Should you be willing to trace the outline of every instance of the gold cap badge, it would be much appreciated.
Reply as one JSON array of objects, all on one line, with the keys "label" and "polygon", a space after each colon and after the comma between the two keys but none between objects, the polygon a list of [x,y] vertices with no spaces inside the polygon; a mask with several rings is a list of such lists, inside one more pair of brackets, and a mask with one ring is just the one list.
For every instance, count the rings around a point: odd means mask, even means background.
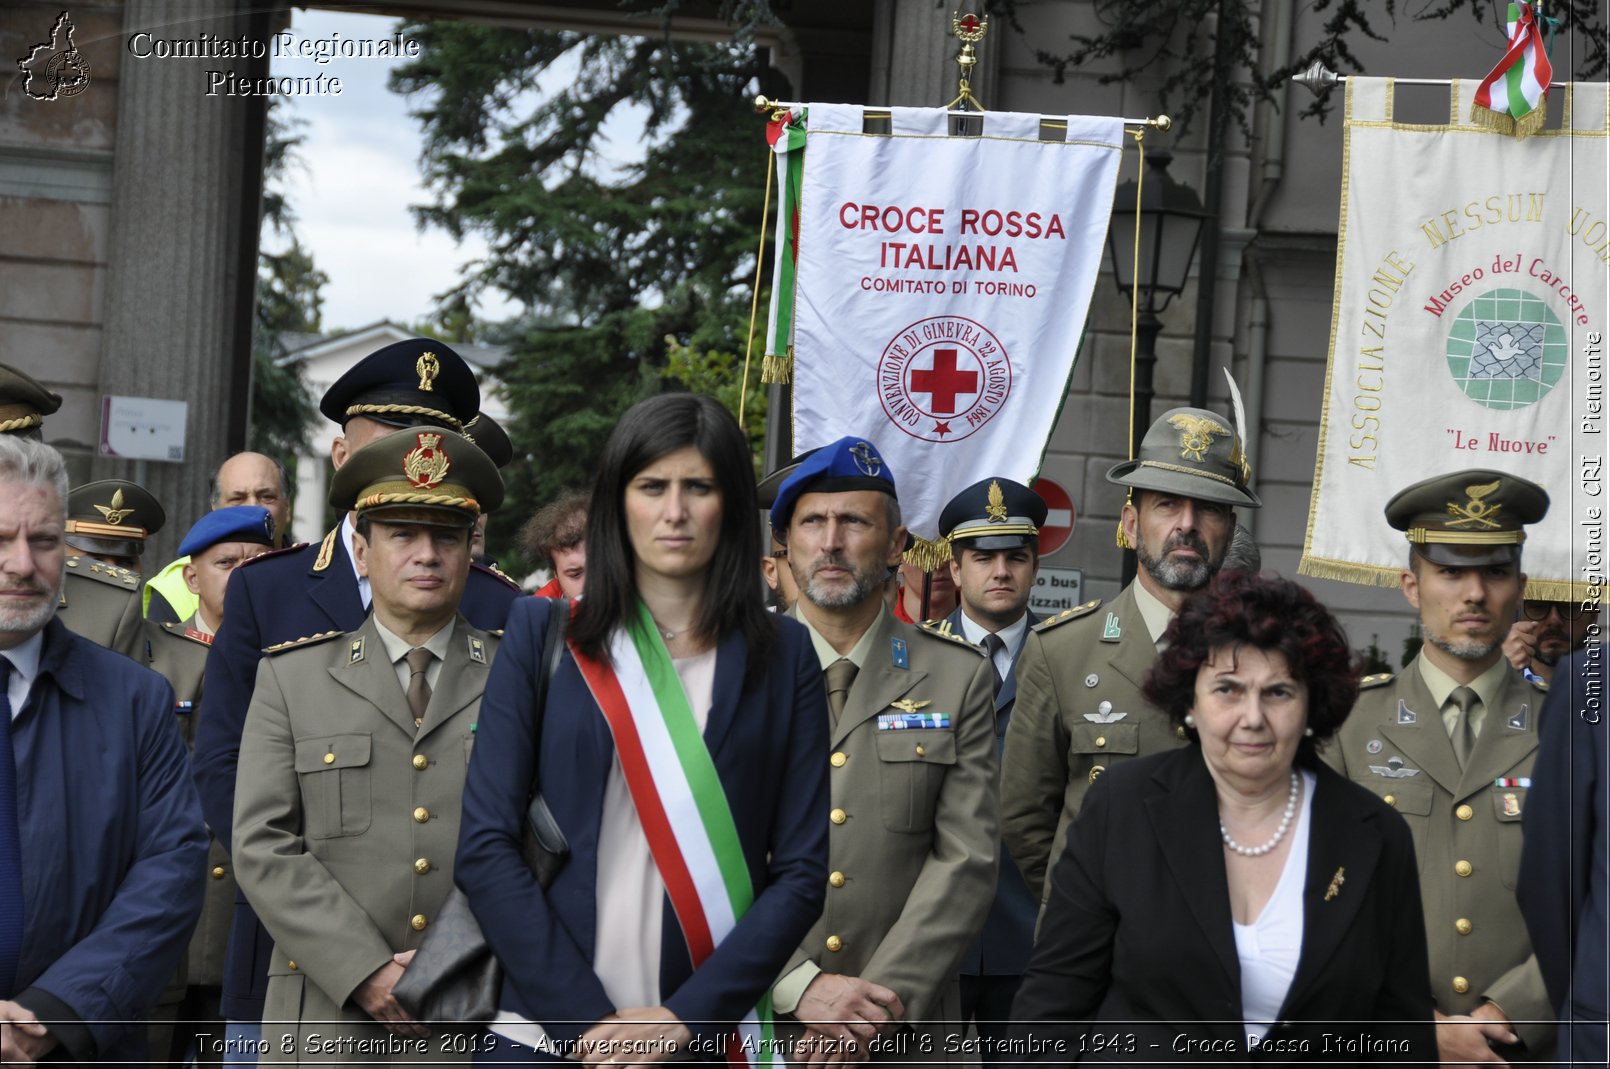
[{"label": "gold cap badge", "polygon": [[433,382],[441,372],[441,364],[435,353],[427,351],[420,355],[416,363],[416,372],[419,377],[418,387],[421,391],[434,392]]},{"label": "gold cap badge", "polygon": [[442,435],[426,432],[416,434],[417,446],[404,456],[404,473],[412,485],[421,489],[434,488],[442,482],[450,466],[450,460],[445,450],[441,449]]},{"label": "gold cap badge", "polygon": [[113,494],[109,506],[98,505],[94,506],[110,524],[119,524],[136,510],[123,507],[124,497],[121,489],[116,489]]},{"label": "gold cap badge", "polygon": [[1215,420],[1187,412],[1180,412],[1170,417],[1168,423],[1180,431],[1180,458],[1201,462],[1205,460],[1205,452],[1212,447],[1213,437],[1230,434],[1229,430]]},{"label": "gold cap badge", "polygon": [[992,480],[988,489],[988,501],[985,512],[989,522],[994,523],[1001,523],[1006,522],[1008,515],[1003,492],[998,481]]},{"label": "gold cap badge", "polygon": [[1488,504],[1484,499],[1499,489],[1502,481],[1496,480],[1485,484],[1468,486],[1463,489],[1469,500],[1463,506],[1453,500],[1447,503],[1448,513],[1455,518],[1448,521],[1447,527],[1472,527],[1483,529],[1497,529],[1501,525],[1493,518],[1503,508],[1501,503]]}]

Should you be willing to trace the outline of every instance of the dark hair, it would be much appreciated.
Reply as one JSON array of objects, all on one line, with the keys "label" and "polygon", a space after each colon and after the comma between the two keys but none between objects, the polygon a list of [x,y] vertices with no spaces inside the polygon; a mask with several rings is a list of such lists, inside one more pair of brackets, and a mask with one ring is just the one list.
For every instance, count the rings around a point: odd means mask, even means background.
[{"label": "dark hair", "polygon": [[586,534],[586,525],[590,496],[583,491],[566,489],[553,501],[541,507],[522,528],[520,537],[524,550],[539,563],[545,565],[552,565],[551,553],[555,550],[568,549],[582,542]]},{"label": "dark hair", "polygon": [[[1148,701],[1161,708],[1178,727],[1194,704],[1198,672],[1220,648],[1244,646],[1282,655],[1292,676],[1304,683],[1307,691],[1309,736],[1302,737],[1296,756],[1297,763],[1312,767],[1318,764],[1317,747],[1340,729],[1356,701],[1362,665],[1350,647],[1342,627],[1307,589],[1287,579],[1244,572],[1224,572],[1215,577],[1208,586],[1188,597],[1164,634],[1167,647],[1158,657],[1141,690]],[[1197,742],[1195,732],[1186,727],[1192,742]]]},{"label": "dark hair", "polygon": [[635,613],[638,594],[623,500],[630,481],[649,464],[679,449],[692,445],[710,464],[721,493],[722,514],[718,542],[709,569],[701,613],[694,630],[711,643],[734,629],[748,641],[746,685],[764,675],[776,632],[776,620],[765,608],[756,585],[756,561],[760,554],[755,481],[748,441],[731,414],[713,398],[688,392],[654,396],[633,406],[619,421],[603,448],[586,527],[587,589],[578,606],[570,631],[571,640],[585,656],[607,660],[610,633]]}]

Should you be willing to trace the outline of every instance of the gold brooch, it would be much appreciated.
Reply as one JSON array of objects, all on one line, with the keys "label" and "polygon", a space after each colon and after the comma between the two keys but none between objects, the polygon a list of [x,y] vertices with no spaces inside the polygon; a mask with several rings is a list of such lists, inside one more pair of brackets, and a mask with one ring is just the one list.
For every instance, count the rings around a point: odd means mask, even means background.
[{"label": "gold brooch", "polygon": [[931,704],[931,700],[924,700],[916,701],[909,699],[900,699],[890,703],[891,707],[905,713],[914,713]]},{"label": "gold brooch", "polygon": [[1344,874],[1345,868],[1339,867],[1332,878],[1324,896],[1324,901],[1329,902],[1338,896],[1341,887],[1345,882]]}]

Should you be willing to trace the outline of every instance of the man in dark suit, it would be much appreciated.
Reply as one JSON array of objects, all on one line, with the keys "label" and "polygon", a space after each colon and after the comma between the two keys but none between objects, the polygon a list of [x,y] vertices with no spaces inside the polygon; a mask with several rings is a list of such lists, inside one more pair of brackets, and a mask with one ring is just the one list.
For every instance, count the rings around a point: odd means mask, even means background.
[{"label": "man in dark suit", "polygon": [[[229,849],[240,739],[264,648],[329,632],[349,632],[361,626],[369,609],[368,579],[359,577],[352,557],[353,517],[350,512],[323,540],[260,556],[236,570],[227,587],[224,624],[214,639],[205,674],[207,714],[198,728],[194,765],[204,813],[219,841]],[[358,363],[329,388],[321,402],[321,411],[344,431],[332,442],[331,459],[337,470],[363,445],[407,427],[436,424],[458,431],[478,413],[479,391],[468,365],[445,344],[429,339],[412,339],[382,348]],[[272,942],[243,898],[237,898],[223,989],[223,1015],[230,1020],[233,1049],[252,1049],[242,1041],[255,1038],[266,989]],[[466,584],[461,611],[472,626],[488,631],[502,628],[518,586],[475,564]]]},{"label": "man in dark suit", "polygon": [[[941,633],[957,634],[984,648],[992,660],[997,753],[1003,748],[1016,694],[1015,666],[1030,629],[1040,618],[1027,608],[1039,566],[1038,532],[1048,513],[1044,500],[1028,487],[1003,477],[981,480],[957,494],[941,512],[939,530],[951,546],[950,572],[959,596],[959,607],[937,625]],[[1038,901],[1005,848],[1001,849],[996,894],[980,936],[963,960],[960,981],[962,1020],[976,1022],[984,1062],[999,1062],[1012,1003],[1032,947]]]},{"label": "man in dark suit", "polygon": [[158,675],[71,632],[54,615],[65,574],[64,511],[68,480],[60,454],[39,442],[6,436],[0,442],[0,1063],[63,1062],[144,1063],[146,1049],[143,1019],[178,965],[201,903],[206,840],[195,791],[186,774],[184,745],[172,721],[173,691]]},{"label": "man in dark suit", "polygon": [[1559,1016],[1558,1058],[1574,1064],[1606,1064],[1606,1022],[1610,1017],[1610,998],[1606,978],[1606,948],[1610,938],[1610,742],[1610,722],[1606,722],[1605,647],[1594,642],[1561,665],[1542,710],[1539,744],[1523,826],[1525,836],[1517,895],[1550,1001]]}]

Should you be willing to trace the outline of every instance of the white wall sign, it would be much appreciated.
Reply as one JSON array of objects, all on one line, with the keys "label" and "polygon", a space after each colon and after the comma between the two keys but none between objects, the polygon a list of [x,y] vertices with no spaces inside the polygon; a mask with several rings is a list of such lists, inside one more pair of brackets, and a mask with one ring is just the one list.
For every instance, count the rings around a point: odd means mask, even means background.
[{"label": "white wall sign", "polygon": [[1051,615],[1076,606],[1082,603],[1083,571],[1076,568],[1052,568],[1043,566],[1039,569],[1028,607],[1041,616]]},{"label": "white wall sign", "polygon": [[185,459],[185,444],[188,402],[163,399],[104,395],[99,455],[130,459],[181,462]]}]

